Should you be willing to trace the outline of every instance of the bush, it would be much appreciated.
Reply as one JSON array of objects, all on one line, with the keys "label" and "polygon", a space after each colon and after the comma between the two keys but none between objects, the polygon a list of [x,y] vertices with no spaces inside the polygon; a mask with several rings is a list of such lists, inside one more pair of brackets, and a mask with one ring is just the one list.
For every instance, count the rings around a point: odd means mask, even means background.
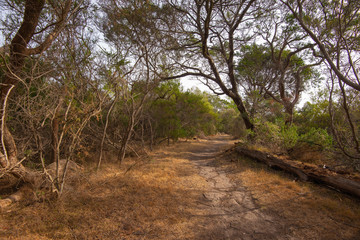
[{"label": "bush", "polygon": [[333,140],[332,138],[325,129],[317,128],[311,128],[309,131],[304,134],[301,135],[299,141],[307,143],[310,145],[313,145],[320,146],[322,150],[329,149],[333,146]]},{"label": "bush", "polygon": [[298,128],[296,125],[286,126],[284,123],[281,127],[281,133],[280,131],[281,136],[280,137],[282,141],[282,147],[286,150],[293,148],[298,142],[299,139]]},{"label": "bush", "polygon": [[262,121],[258,119],[255,119],[254,122],[255,128],[255,132],[250,130],[247,130],[247,139],[249,139],[256,144],[273,148],[279,148],[281,145],[280,131],[280,127],[277,125],[273,123],[265,121],[265,122]]},{"label": "bush", "polygon": [[332,147],[333,143],[332,137],[328,134],[326,130],[321,128],[310,128],[306,133],[302,134],[299,133],[299,128],[296,124],[290,125],[286,125],[284,121],[278,119],[275,123],[264,121],[258,119],[254,121],[255,127],[255,132],[248,130],[247,134],[248,138],[255,144],[265,146],[274,150],[280,150],[287,151],[296,147],[297,147],[303,143],[306,143],[310,146],[315,146],[320,147],[321,150],[329,149]]}]

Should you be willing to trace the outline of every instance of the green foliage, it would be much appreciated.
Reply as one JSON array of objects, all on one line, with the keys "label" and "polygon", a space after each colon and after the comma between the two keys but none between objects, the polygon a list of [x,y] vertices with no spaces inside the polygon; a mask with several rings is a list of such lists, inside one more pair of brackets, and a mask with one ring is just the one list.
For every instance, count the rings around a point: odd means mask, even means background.
[{"label": "green foliage", "polygon": [[[278,67],[273,64],[280,64],[274,61],[279,61],[283,64],[285,64],[290,53],[292,52],[288,50],[269,49],[271,48],[260,45],[254,44],[249,45],[243,46],[240,53],[241,57],[237,67],[238,73],[243,77],[247,77],[259,83],[265,83],[261,82],[268,78],[269,70],[276,72]],[[289,60],[289,67],[293,69],[293,73],[300,67],[305,65],[304,60],[300,57],[293,53]],[[301,75],[306,81],[312,77],[313,72],[310,68],[302,71]]]},{"label": "green foliage", "polygon": [[175,140],[179,138],[190,137],[200,134],[210,135],[216,132],[216,127],[218,119],[218,116],[213,107],[209,102],[206,94],[196,93],[189,91],[184,91],[178,81],[168,81],[161,84],[155,89],[156,97],[150,104],[150,109],[152,118],[156,127],[157,137],[168,137]]},{"label": "green foliage", "polygon": [[255,44],[249,45],[244,46],[241,50],[241,58],[238,64],[237,70],[239,75],[244,78],[253,83],[264,84],[266,76],[264,73],[265,67],[270,63],[271,59],[271,54],[269,50],[262,46]]},{"label": "green foliage", "polygon": [[280,139],[281,137],[283,147],[286,149],[290,149],[294,147],[298,142],[300,136],[299,136],[298,132],[298,128],[296,125],[292,125],[288,126],[284,124],[286,123],[282,123],[281,126]]},{"label": "green foliage", "polygon": [[263,45],[252,44],[243,46],[239,53],[240,59],[237,66],[237,76],[241,86],[245,91],[245,97],[249,111],[251,117],[256,118],[273,117],[279,115],[271,110],[271,105],[276,106],[271,102],[276,101],[282,105],[282,110],[291,115],[294,107],[293,102],[298,100],[299,93],[304,90],[308,82],[316,77],[316,73],[311,67],[306,67],[303,58],[286,49],[278,49]]},{"label": "green foliage", "polygon": [[273,122],[266,121],[262,119],[255,119],[255,126],[256,124],[255,132],[251,131],[248,131],[248,135],[252,142],[256,144],[266,146],[272,149],[283,150],[287,151],[294,148],[300,144],[305,142],[310,145],[315,145],[320,148],[329,150],[333,146],[333,142],[332,138],[325,129],[312,127],[307,131],[303,133],[300,132],[301,126],[294,124],[290,125],[286,125],[283,119],[281,118]]},{"label": "green foliage", "polygon": [[265,121],[263,121],[259,119],[255,119],[254,124],[255,122],[255,132],[249,132],[250,136],[254,139],[257,144],[266,145],[270,143],[274,145],[275,146],[279,146],[281,141],[281,136],[280,134],[281,128],[277,125],[271,122]]},{"label": "green foliage", "polygon": [[312,128],[304,134],[300,135],[299,140],[299,141],[309,143],[307,144],[319,146],[323,149],[330,149],[333,145],[333,139],[328,133],[325,129],[317,128]]},{"label": "green foliage", "polygon": [[329,105],[329,104],[328,100],[322,100],[324,101],[319,101],[315,103],[313,103],[307,102],[294,116],[294,122],[300,126],[300,131],[301,133],[305,133],[309,131],[313,128],[328,129],[330,126],[330,118],[328,109]]},{"label": "green foliage", "polygon": [[231,135],[237,138],[241,138],[246,136],[247,134],[245,126],[242,118],[235,104],[230,100],[223,100],[222,98],[220,105],[214,105],[217,106],[221,106],[217,108],[218,118],[217,131]]}]

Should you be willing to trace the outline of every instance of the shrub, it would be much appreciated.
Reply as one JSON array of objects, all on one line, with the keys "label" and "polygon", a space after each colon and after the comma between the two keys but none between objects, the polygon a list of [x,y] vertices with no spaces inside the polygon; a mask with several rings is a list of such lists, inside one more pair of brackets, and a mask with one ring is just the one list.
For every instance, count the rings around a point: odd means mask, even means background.
[{"label": "shrub", "polygon": [[329,150],[333,145],[333,140],[332,138],[325,129],[312,127],[307,131],[303,134],[300,133],[300,129],[298,125],[294,124],[290,125],[286,125],[282,119],[277,119],[275,123],[266,121],[262,121],[258,119],[254,119],[255,128],[255,132],[248,130],[247,133],[248,140],[257,145],[266,146],[264,147],[270,148],[275,151],[281,150],[284,151],[288,151],[301,146],[305,143],[309,146],[313,146],[320,150]]},{"label": "shrub", "polygon": [[281,145],[280,131],[280,127],[276,124],[269,122],[265,121],[265,122],[255,118],[254,122],[255,128],[255,132],[250,130],[247,130],[247,134],[248,138],[256,144],[265,146],[273,148],[279,148]]},{"label": "shrub", "polygon": [[280,137],[282,141],[282,147],[286,150],[293,148],[298,142],[299,139],[298,128],[296,125],[286,126],[284,123],[281,127],[281,133],[280,131],[281,136]]},{"label": "shrub", "polygon": [[332,138],[325,129],[317,128],[311,128],[309,131],[304,134],[301,135],[299,141],[307,143],[311,145],[313,145],[320,146],[322,150],[326,149],[330,149],[333,145],[333,140]]}]

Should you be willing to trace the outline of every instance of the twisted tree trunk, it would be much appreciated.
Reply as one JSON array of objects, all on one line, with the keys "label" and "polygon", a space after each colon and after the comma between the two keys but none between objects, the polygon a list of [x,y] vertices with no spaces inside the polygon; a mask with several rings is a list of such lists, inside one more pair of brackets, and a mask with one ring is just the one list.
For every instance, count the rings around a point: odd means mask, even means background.
[{"label": "twisted tree trunk", "polygon": [[25,4],[25,10],[22,24],[12,41],[10,45],[10,51],[9,62],[0,89],[0,106],[2,110],[2,119],[1,134],[4,154],[0,161],[1,166],[7,171],[17,177],[21,178],[27,182],[34,182],[35,173],[25,168],[18,160],[17,148],[13,137],[8,128],[6,123],[7,105],[7,99],[11,93],[10,90],[16,86],[22,80],[19,75],[20,75],[25,59],[28,55],[28,51],[27,46],[33,35],[38,24],[39,18],[45,2],[44,0],[28,0]]},{"label": "twisted tree trunk", "polygon": [[[35,54],[39,54],[46,50],[51,44],[54,39],[58,36],[67,20],[72,0],[66,0],[59,12],[60,14],[54,26],[54,30],[48,34],[43,42],[39,43],[36,48],[28,48],[29,43],[33,37],[39,21],[40,16],[45,4],[45,0],[26,0],[22,24],[21,25],[11,42],[8,63],[4,61],[6,65],[5,73],[0,84],[0,96],[1,124],[1,136],[2,154],[0,151],[0,160],[1,174],[0,178],[7,174],[11,175],[23,182],[26,188],[31,187],[38,187],[43,180],[42,173],[25,167],[18,158],[17,146],[11,133],[6,123],[7,113],[7,101],[13,91],[10,91],[20,83],[26,84],[22,78],[24,73],[22,72],[26,58],[31,55]],[[23,195],[21,190],[19,193],[9,197],[12,202],[19,200]],[[0,201],[1,205],[6,199]]]}]

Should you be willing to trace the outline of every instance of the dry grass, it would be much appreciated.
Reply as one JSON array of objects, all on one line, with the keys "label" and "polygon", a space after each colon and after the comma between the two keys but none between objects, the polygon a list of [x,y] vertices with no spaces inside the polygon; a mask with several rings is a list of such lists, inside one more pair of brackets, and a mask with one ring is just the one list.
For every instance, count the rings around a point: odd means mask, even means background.
[{"label": "dry grass", "polygon": [[9,212],[0,214],[0,239],[194,239],[194,233],[191,229],[198,224],[196,219],[190,217],[194,214],[201,214],[196,207],[196,201],[198,197],[198,191],[206,186],[205,180],[196,174],[195,170],[183,159],[174,158],[168,152],[159,150],[156,154],[134,166],[125,174],[126,170],[135,162],[129,160],[121,167],[115,164],[106,164],[99,173],[89,173],[87,177],[75,191],[67,193],[62,200],[42,203],[36,203],[29,206],[17,206]]},{"label": "dry grass", "polygon": [[[310,183],[296,182],[293,177],[284,173],[270,169],[263,164],[257,163],[250,159],[238,156],[236,153],[229,153],[219,160],[220,164],[225,170],[230,172],[228,176],[234,181],[245,186],[251,192],[253,197],[259,208],[271,215],[278,222],[280,221],[284,228],[284,233],[291,239],[360,239],[360,201],[343,194]],[[231,164],[227,159],[233,159]]]}]

